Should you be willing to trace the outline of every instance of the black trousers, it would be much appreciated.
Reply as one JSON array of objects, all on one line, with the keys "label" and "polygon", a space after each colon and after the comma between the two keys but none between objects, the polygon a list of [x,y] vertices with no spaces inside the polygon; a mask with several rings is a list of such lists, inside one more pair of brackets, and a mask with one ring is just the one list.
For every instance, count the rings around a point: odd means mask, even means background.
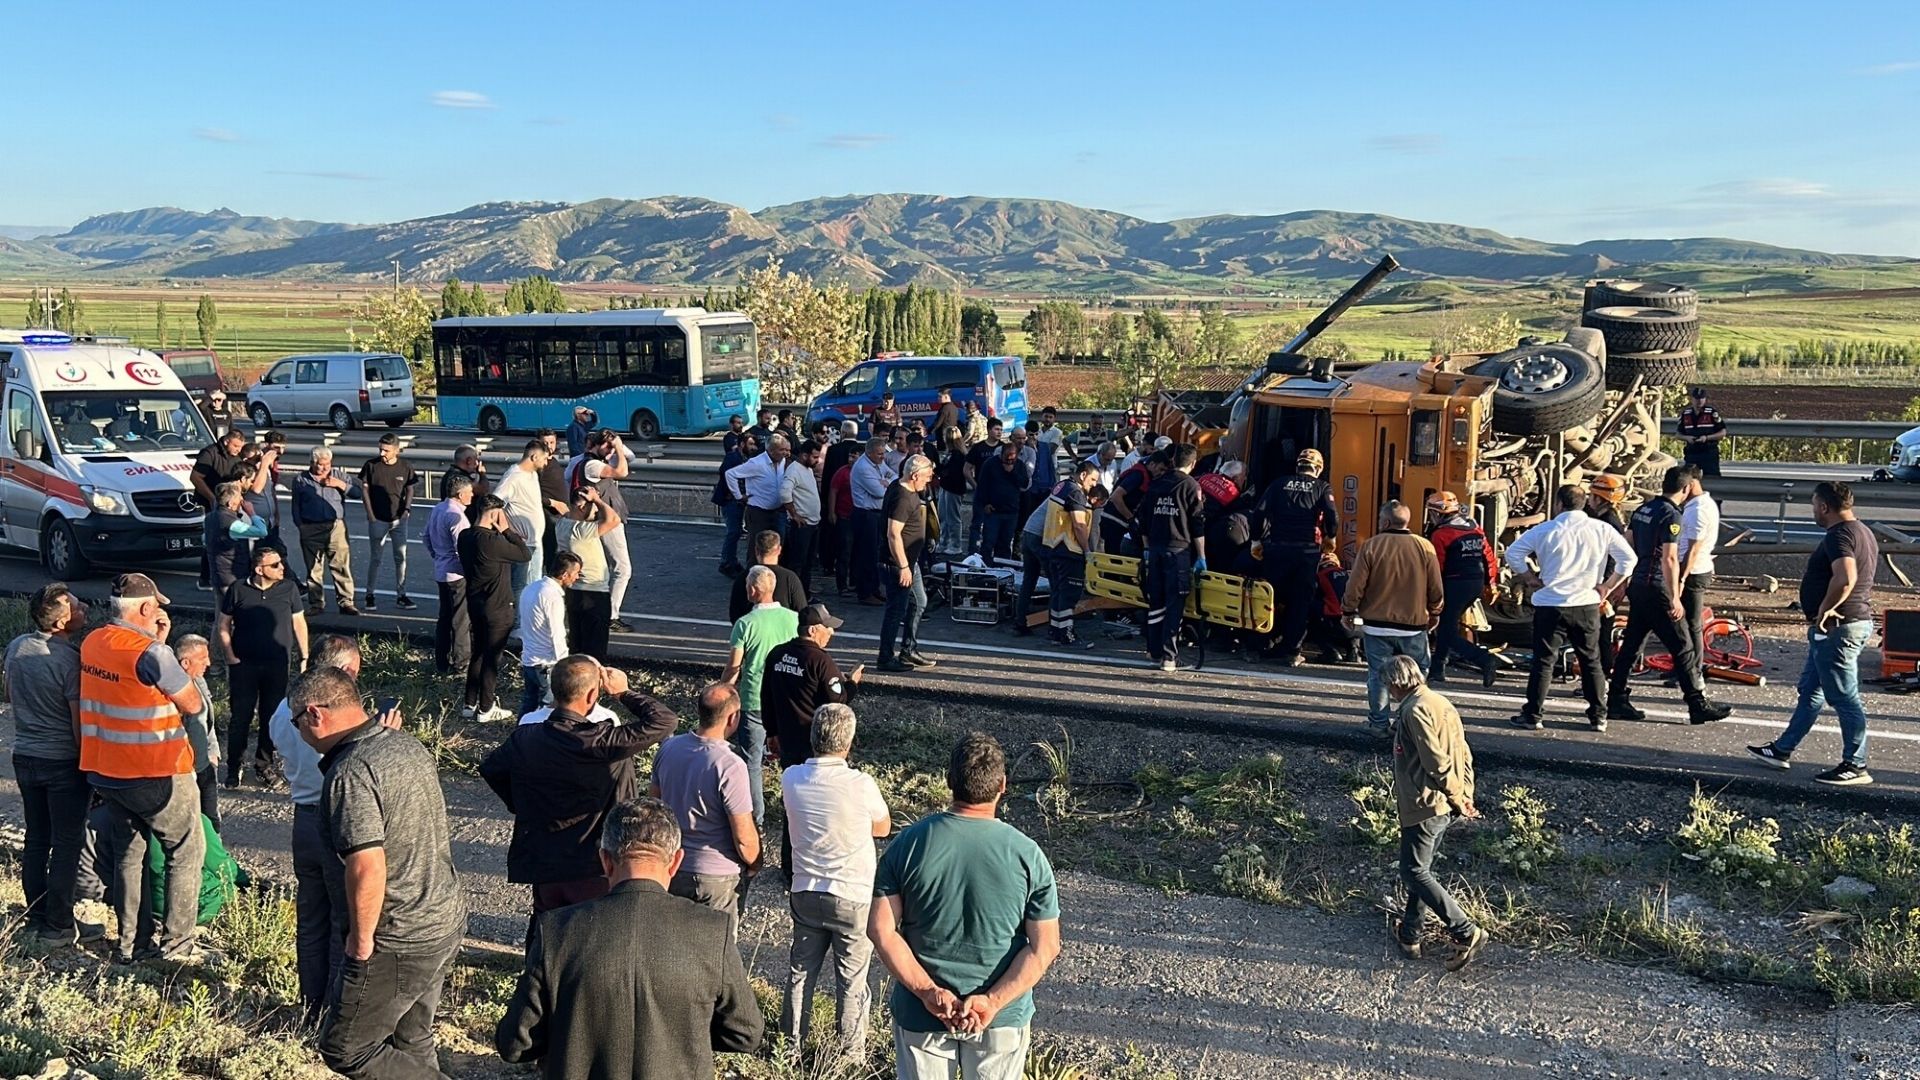
[{"label": "black trousers", "polygon": [[820,527],[816,525],[804,525],[788,522],[779,563],[794,572],[801,580],[804,592],[810,598],[813,594],[811,576],[813,568]]},{"label": "black trousers", "polygon": [[317,1047],[324,1062],[337,1073],[356,1080],[445,1080],[438,1066],[432,1022],[461,937],[457,932],[445,944],[415,954],[376,950],[367,961],[343,960],[337,987],[323,1021]]},{"label": "black trousers", "polygon": [[330,992],[340,971],[347,927],[346,912],[334,905],[334,895],[344,895],[343,863],[327,847],[319,803],[295,805],[291,841],[291,852],[296,882],[296,962],[300,996],[310,1019],[317,1019],[328,1001]]},{"label": "black trousers", "polygon": [[1712,585],[1714,576],[1709,573],[1688,575],[1682,584],[1681,603],[1685,613],[1688,637],[1694,646],[1696,662],[1694,669],[1699,682],[1704,686],[1704,678],[1701,674],[1702,665],[1706,664],[1704,634],[1705,593]]},{"label": "black trousers", "polygon": [[1485,589],[1485,579],[1477,576],[1471,578],[1443,579],[1443,607],[1436,633],[1429,669],[1429,679],[1443,676],[1450,656],[1457,654],[1477,664],[1484,664],[1492,657],[1488,651],[1476,643],[1465,640],[1461,632],[1461,619]]},{"label": "black trousers", "polygon": [[1275,650],[1282,658],[1300,654],[1311,614],[1317,606],[1319,548],[1311,546],[1283,546],[1268,545],[1264,551],[1266,578],[1273,585],[1276,601],[1284,605]]},{"label": "black trousers", "polygon": [[1535,607],[1533,632],[1533,657],[1528,679],[1527,700],[1523,708],[1523,715],[1538,718],[1542,713],[1548,680],[1562,645],[1571,645],[1579,660],[1582,692],[1588,706],[1587,715],[1591,719],[1604,716],[1607,705],[1605,681],[1599,653],[1601,622],[1598,604],[1566,607]]},{"label": "black trousers", "polygon": [[219,784],[214,766],[209,766],[196,772],[200,812],[208,821],[216,834],[221,832],[221,819],[219,811]]},{"label": "black trousers", "polygon": [[230,665],[228,673],[231,711],[227,737],[226,779],[230,783],[238,783],[251,732],[258,727],[255,757],[256,769],[264,774],[272,767],[274,751],[269,725],[272,715],[287,695],[289,680],[288,665],[284,662],[241,661]]},{"label": "black trousers", "polygon": [[464,698],[464,704],[484,710],[497,705],[496,691],[500,659],[512,633],[514,621],[512,611],[496,612],[470,607],[471,655],[468,662]]},{"label": "black trousers", "polygon": [[86,838],[86,819],[92,792],[86,776],[79,770],[77,760],[53,760],[15,754],[12,762],[22,801],[25,832],[21,872],[26,903],[25,918],[29,927],[57,934],[70,934],[74,930],[73,907],[76,897],[76,882]]},{"label": "black trousers", "polygon": [[443,675],[463,671],[467,668],[470,655],[470,620],[466,610],[466,583],[464,579],[438,582],[439,603],[435,634],[435,656],[436,672]]},{"label": "black trousers", "polygon": [[568,640],[571,651],[591,656],[603,663],[608,662],[610,623],[612,618],[611,593],[602,591],[597,592],[574,588],[565,592],[565,607],[567,618]]},{"label": "black trousers", "polygon": [[1475,925],[1431,869],[1438,845],[1452,819],[1449,815],[1443,814],[1401,829],[1399,872],[1407,894],[1407,901],[1401,921],[1401,939],[1415,942],[1426,910],[1430,910],[1441,919],[1450,935],[1457,941],[1464,942],[1471,937]]},{"label": "black trousers", "polygon": [[1705,695],[1700,680],[1697,643],[1689,638],[1683,621],[1676,621],[1671,613],[1672,602],[1661,583],[1653,581],[1635,581],[1628,586],[1630,607],[1627,625],[1612,674],[1610,701],[1625,704],[1629,696],[1628,681],[1632,673],[1633,662],[1649,634],[1655,636],[1667,649],[1673,661],[1673,673],[1689,705],[1704,702]]}]

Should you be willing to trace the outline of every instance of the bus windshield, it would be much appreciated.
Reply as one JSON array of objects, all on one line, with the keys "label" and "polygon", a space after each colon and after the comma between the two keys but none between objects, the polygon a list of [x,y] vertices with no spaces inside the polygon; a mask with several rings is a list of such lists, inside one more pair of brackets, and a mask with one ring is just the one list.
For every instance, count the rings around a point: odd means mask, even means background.
[{"label": "bus windshield", "polygon": [[757,377],[755,330],[750,323],[700,326],[699,332],[702,344],[703,383],[708,384],[740,381]]},{"label": "bus windshield", "polygon": [[101,391],[48,391],[44,395],[52,436],[66,453],[149,452],[160,450],[195,451],[213,441],[198,409],[184,393],[160,391],[129,393]]}]

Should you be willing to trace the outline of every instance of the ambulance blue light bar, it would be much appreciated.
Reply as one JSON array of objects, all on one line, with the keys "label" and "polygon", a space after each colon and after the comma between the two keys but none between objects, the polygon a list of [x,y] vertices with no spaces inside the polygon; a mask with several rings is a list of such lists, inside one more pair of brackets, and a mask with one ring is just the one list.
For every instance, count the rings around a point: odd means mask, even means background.
[{"label": "ambulance blue light bar", "polygon": [[56,346],[71,345],[73,340],[70,334],[54,332],[30,333],[22,334],[20,338],[20,344],[34,346]]}]

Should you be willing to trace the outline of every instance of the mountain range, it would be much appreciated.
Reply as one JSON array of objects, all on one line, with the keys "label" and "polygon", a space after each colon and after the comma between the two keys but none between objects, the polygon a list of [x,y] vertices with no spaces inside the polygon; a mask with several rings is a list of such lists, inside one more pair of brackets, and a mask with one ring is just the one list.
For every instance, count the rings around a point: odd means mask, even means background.
[{"label": "mountain range", "polygon": [[396,260],[407,279],[432,285],[454,276],[471,281],[499,281],[538,273],[567,282],[726,283],[776,257],[788,268],[855,285],[924,285],[1045,290],[1114,289],[1152,285],[1203,288],[1324,278],[1345,280],[1389,251],[1414,275],[1502,282],[1584,278],[1656,263],[1795,269],[1861,267],[1911,260],[1817,252],[1720,238],[1595,240],[1569,246],[1511,237],[1489,230],[1370,214],[1315,210],[1268,216],[1222,215],[1158,222],[1052,200],[881,194],[820,198],[752,211],[704,198],[675,196],[577,203],[497,202],[390,224],[354,225],[160,207],[98,215],[57,234],[21,237],[22,229],[0,231],[0,275],[362,279],[391,274]]}]

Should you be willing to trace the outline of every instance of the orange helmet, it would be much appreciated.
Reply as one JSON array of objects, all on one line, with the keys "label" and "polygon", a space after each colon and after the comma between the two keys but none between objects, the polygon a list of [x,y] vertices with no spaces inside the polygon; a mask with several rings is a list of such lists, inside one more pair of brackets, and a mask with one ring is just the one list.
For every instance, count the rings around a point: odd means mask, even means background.
[{"label": "orange helmet", "polygon": [[1453,492],[1442,490],[1435,493],[1428,498],[1426,505],[1429,512],[1443,516],[1450,516],[1459,512],[1461,508],[1460,500]]},{"label": "orange helmet", "polygon": [[1589,489],[1592,494],[1612,503],[1620,503],[1626,496],[1626,485],[1623,477],[1612,473],[1602,473],[1593,477],[1589,483]]},{"label": "orange helmet", "polygon": [[1296,463],[1296,470],[1305,470],[1309,469],[1316,473],[1324,471],[1324,456],[1316,449],[1310,447],[1301,450],[1297,456]]}]

